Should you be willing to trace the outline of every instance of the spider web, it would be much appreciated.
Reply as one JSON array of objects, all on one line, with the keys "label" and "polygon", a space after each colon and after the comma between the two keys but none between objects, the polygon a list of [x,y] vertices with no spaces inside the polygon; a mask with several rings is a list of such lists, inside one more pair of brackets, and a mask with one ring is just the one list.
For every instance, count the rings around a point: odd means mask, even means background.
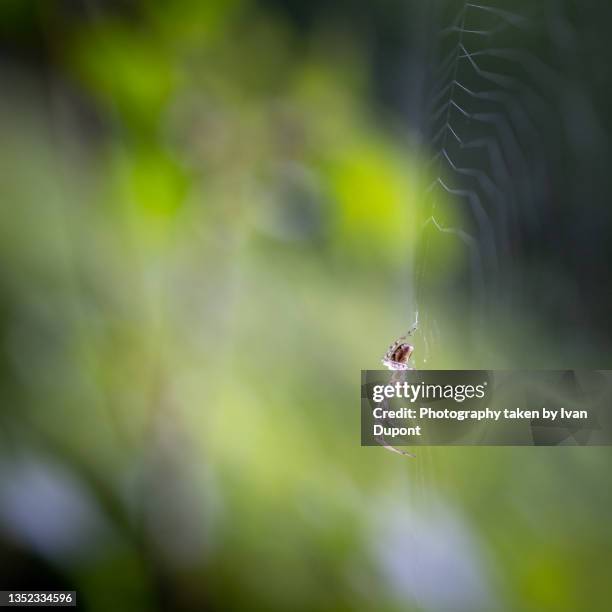
[{"label": "spider web", "polygon": [[[520,9],[464,2],[450,18],[445,6],[435,20],[450,23],[439,32],[428,97],[430,113],[428,140],[431,146],[425,202],[425,221],[419,240],[416,271],[416,306],[428,331],[425,340],[427,357],[441,335],[437,327],[436,302],[449,294],[459,296],[453,310],[472,345],[478,345],[480,325],[499,305],[513,309],[513,302],[521,293],[520,269],[514,264],[525,237],[537,233],[545,216],[546,195],[541,191],[548,183],[549,163],[540,143],[557,140],[559,131],[551,113],[550,92],[558,90],[559,76],[531,50],[538,35],[530,5]],[[462,254],[463,268],[439,283],[430,276],[430,262],[438,250],[450,247]]]}]

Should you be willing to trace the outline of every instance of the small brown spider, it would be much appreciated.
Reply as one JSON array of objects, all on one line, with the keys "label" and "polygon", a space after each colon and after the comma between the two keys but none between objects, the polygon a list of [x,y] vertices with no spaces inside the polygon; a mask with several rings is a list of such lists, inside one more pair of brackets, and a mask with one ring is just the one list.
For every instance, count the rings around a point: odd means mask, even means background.
[{"label": "small brown spider", "polygon": [[382,362],[389,370],[414,370],[409,361],[409,360],[415,348],[410,344],[403,341],[407,338],[404,336],[397,340],[390,346],[388,351],[383,357]]},{"label": "small brown spider", "polygon": [[415,322],[404,336],[397,339],[389,348],[382,359],[382,363],[390,370],[414,370],[409,361],[414,349],[412,345],[406,342],[407,337],[412,336],[418,327],[418,313],[417,313]]},{"label": "small brown spider", "polygon": [[[418,326],[418,314],[415,322],[405,335],[397,339],[389,348],[382,359],[382,363],[390,370],[395,371],[391,378],[391,382],[402,381],[405,377],[405,371],[415,369],[410,363],[410,358],[415,348],[406,341],[407,337],[412,335],[416,330]],[[415,455],[406,451],[397,448],[388,444],[384,437],[382,436],[375,438],[379,444],[388,450],[406,456],[415,457]]]}]

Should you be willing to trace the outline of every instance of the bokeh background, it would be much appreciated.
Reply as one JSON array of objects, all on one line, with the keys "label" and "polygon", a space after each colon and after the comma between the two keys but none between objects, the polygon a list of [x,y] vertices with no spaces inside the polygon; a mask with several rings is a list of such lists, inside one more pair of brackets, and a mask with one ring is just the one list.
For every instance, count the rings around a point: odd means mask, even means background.
[{"label": "bokeh background", "polygon": [[60,1],[3,0],[0,5],[0,572],[1,589],[77,589],[80,608],[91,610],[569,611],[610,609],[612,552],[610,448],[422,448],[414,461],[359,444],[359,370],[378,367],[386,347],[419,317],[415,356],[417,368],[610,368],[612,229],[610,8],[601,2],[495,2],[484,5],[408,0],[333,2],[288,0]]}]

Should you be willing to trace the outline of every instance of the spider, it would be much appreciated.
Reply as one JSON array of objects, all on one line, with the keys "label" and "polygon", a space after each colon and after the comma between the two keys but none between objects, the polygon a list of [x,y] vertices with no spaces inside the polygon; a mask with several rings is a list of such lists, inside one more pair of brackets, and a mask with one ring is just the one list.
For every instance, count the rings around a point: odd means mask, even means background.
[{"label": "spider", "polygon": [[407,332],[393,343],[383,357],[381,362],[390,370],[398,371],[407,370],[414,370],[409,361],[414,349],[412,345],[406,342],[407,337],[412,336],[418,327],[418,312],[415,322]]},{"label": "spider", "polygon": [[[382,363],[390,370],[395,371],[391,377],[391,383],[405,380],[405,371],[415,369],[411,364],[409,360],[415,348],[405,340],[416,331],[418,324],[418,312],[415,322],[405,335],[397,339],[389,348],[382,359]],[[415,457],[415,455],[406,451],[397,448],[388,444],[383,435],[376,438],[379,444],[388,450],[406,456]]]},{"label": "spider", "polygon": [[393,343],[382,359],[382,363],[390,370],[399,371],[416,369],[410,365],[409,360],[414,350],[413,346],[405,341],[407,336],[402,336]]}]

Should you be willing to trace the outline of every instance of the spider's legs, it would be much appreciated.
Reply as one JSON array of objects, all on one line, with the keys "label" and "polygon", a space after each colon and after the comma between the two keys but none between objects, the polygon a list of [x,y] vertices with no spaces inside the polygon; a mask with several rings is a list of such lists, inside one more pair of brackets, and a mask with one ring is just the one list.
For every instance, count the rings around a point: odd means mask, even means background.
[{"label": "spider's legs", "polygon": [[408,456],[414,458],[417,456],[407,451],[405,451],[391,445],[389,445],[383,436],[380,436],[375,438],[379,445],[388,450],[397,453],[401,455]]},{"label": "spider's legs", "polygon": [[[375,439],[378,444],[389,451],[394,452],[398,454],[414,458],[417,456],[409,452],[399,449],[389,444],[388,443],[385,438],[381,435],[376,437]],[[400,382],[405,381],[405,370],[396,370],[391,377],[391,383]],[[383,404],[387,404],[387,400],[383,400]]]}]

